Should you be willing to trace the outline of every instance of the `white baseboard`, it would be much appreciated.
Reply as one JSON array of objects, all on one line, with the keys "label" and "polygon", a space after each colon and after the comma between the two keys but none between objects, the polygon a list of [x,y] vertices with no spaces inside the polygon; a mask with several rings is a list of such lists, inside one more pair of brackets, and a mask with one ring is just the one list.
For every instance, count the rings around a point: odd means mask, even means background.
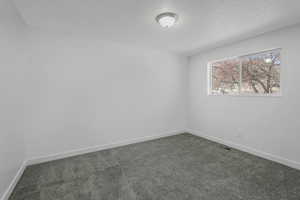
[{"label": "white baseboard", "polygon": [[296,169],[300,169],[300,163],[295,161],[290,160],[264,152],[242,145],[216,137],[205,134],[201,131],[189,129],[181,130],[168,132],[156,135],[154,135],[125,140],[113,143],[91,147],[73,150],[56,154],[39,157],[29,159],[23,162],[15,177],[13,179],[11,183],[6,191],[2,196],[1,200],[8,200],[8,199],[19,180],[25,170],[26,166],[50,161],[69,157],[98,151],[127,145],[161,138],[187,132],[197,136],[202,137],[215,142],[223,144],[254,155],[270,160],[277,162],[282,164]]},{"label": "white baseboard", "polygon": [[275,155],[261,151],[253,149],[254,148],[249,147],[239,144],[213,136],[210,136],[202,131],[190,129],[187,129],[187,132],[197,136],[202,137],[215,142],[226,145],[245,152],[267,159],[293,168],[298,169],[300,170],[300,163],[296,161],[291,160]]},{"label": "white baseboard", "polygon": [[113,143],[102,145],[91,147],[73,150],[56,154],[39,157],[29,159],[23,162],[16,175],[13,179],[8,188],[4,193],[0,199],[1,200],[8,200],[8,199],[13,191],[13,190],[21,177],[26,167],[30,165],[37,164],[50,161],[69,157],[84,154],[98,151],[127,145],[157,139],[169,136],[180,134],[185,132],[185,130],[178,130],[176,131],[172,131],[159,134],[155,135],[147,136],[131,139],[121,141]]},{"label": "white baseboard", "polygon": [[0,199],[3,200],[8,200],[14,189],[21,177],[22,176],[25,169],[27,165],[26,161],[24,161],[17,172],[17,173],[11,182],[7,189],[4,193]]},{"label": "white baseboard", "polygon": [[32,158],[28,159],[27,161],[27,165],[32,165],[50,161],[61,159],[73,156],[89,153],[113,148],[127,145],[142,142],[151,140],[165,137],[179,134],[185,132],[185,130],[179,130],[177,131],[172,131],[159,134],[155,135],[146,136],[132,139],[129,139],[121,141],[108,144],[101,145],[90,147],[73,150],[59,153],[50,155]]}]

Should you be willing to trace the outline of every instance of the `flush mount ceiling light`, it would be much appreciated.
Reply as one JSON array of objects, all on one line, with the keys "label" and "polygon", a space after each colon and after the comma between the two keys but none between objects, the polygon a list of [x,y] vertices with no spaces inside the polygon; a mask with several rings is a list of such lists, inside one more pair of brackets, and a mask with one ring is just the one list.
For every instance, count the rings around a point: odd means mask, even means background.
[{"label": "flush mount ceiling light", "polygon": [[265,58],[265,63],[270,64],[268,63],[272,63],[272,59],[270,58]]},{"label": "flush mount ceiling light", "polygon": [[178,15],[174,13],[170,12],[167,12],[159,14],[156,18],[156,20],[162,27],[167,28],[172,27],[176,22],[178,18]]}]

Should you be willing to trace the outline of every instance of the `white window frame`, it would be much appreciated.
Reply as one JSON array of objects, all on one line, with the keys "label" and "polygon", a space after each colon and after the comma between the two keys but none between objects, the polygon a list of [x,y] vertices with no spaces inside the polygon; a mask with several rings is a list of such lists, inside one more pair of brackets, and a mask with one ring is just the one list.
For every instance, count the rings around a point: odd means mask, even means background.
[{"label": "white window frame", "polygon": [[[281,97],[282,95],[282,70],[282,48],[273,48],[271,49],[249,53],[239,56],[225,57],[227,58],[212,60],[214,61],[209,61],[207,65],[207,82],[208,80],[207,88],[207,92],[208,96],[227,96],[246,97]],[[277,93],[269,94],[271,93],[263,94],[254,94],[256,93],[250,94],[245,94],[240,92],[236,94],[221,94],[213,93],[212,90],[212,67],[213,63],[229,60],[233,59],[237,59],[253,55],[258,54],[260,54],[271,51],[276,51],[276,50],[280,51],[280,91]],[[241,80],[242,73],[242,70],[240,70],[240,80]],[[242,81],[241,81],[240,81],[240,85],[239,90],[241,90],[241,85]],[[241,61],[240,63],[240,69],[241,67]]]}]

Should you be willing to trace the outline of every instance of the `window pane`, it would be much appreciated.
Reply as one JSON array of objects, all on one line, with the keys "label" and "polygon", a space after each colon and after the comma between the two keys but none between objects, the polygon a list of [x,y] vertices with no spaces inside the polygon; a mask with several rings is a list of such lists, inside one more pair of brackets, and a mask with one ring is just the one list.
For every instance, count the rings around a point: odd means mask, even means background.
[{"label": "window pane", "polygon": [[250,55],[249,56],[241,57],[242,67],[242,76],[241,93],[246,94],[276,94],[280,93],[280,50],[275,50],[262,53]]},{"label": "window pane", "polygon": [[239,93],[240,81],[240,61],[237,59],[230,59],[228,60],[216,62],[211,64],[211,93],[214,94],[237,94]]}]

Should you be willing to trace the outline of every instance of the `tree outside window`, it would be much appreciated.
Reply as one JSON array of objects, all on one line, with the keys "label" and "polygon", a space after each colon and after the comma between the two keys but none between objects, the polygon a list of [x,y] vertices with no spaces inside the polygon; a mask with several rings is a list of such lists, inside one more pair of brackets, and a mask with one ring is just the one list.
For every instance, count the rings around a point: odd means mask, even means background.
[{"label": "tree outside window", "polygon": [[276,49],[274,50],[266,51],[249,55],[237,57],[229,59],[225,59],[220,61],[212,62],[209,64],[210,72],[210,84],[209,93],[215,95],[280,95],[280,69],[281,65],[280,56],[280,49]]}]

